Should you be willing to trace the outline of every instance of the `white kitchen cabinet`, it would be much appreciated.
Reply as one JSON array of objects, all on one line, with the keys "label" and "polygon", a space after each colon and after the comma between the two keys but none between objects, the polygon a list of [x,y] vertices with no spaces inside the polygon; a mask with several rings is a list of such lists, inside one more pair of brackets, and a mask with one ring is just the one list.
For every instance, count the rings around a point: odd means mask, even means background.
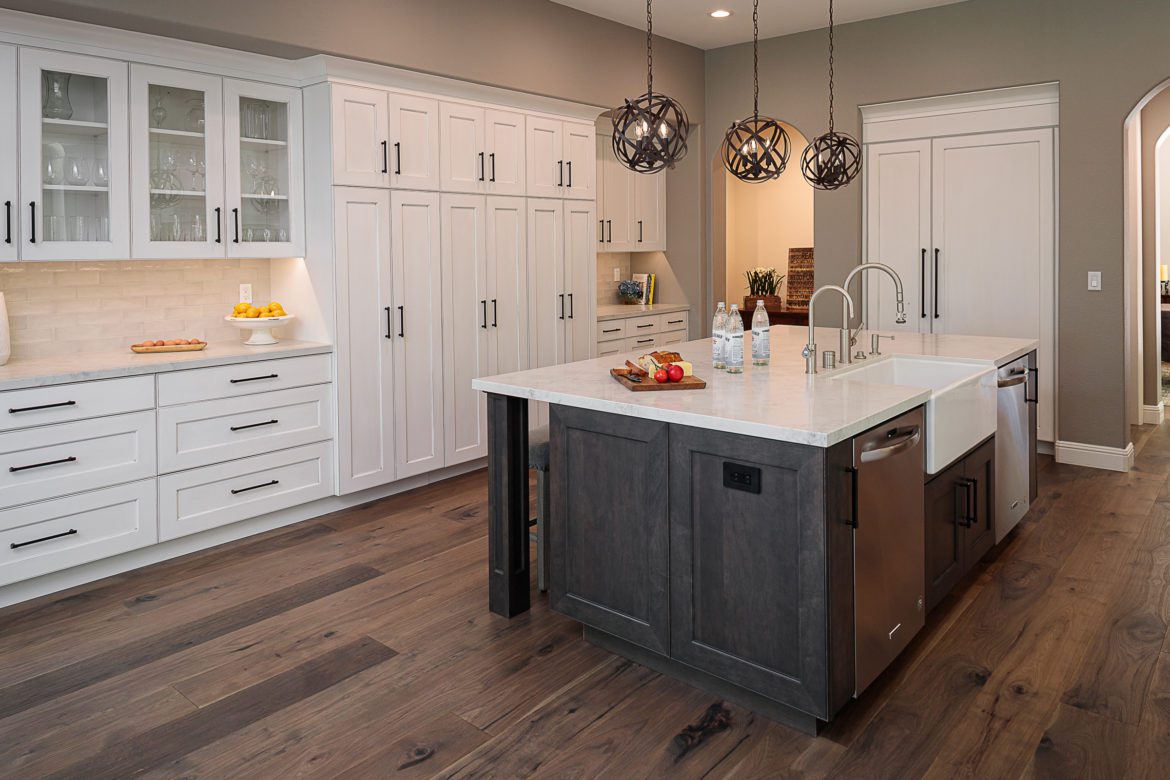
[{"label": "white kitchen cabinet", "polygon": [[334,245],[337,280],[338,318],[335,351],[338,376],[338,440],[340,492],[346,494],[388,483],[395,479],[393,338],[397,324],[391,296],[391,198],[389,190],[372,189],[334,188]]},{"label": "white kitchen cabinet", "polygon": [[395,471],[398,478],[409,477],[444,466],[444,449],[441,237],[441,205],[438,193],[398,191],[391,194],[392,288],[394,321],[398,328],[393,333],[393,392],[395,408]]},{"label": "white kitchen cabinet", "polygon": [[563,121],[533,116],[527,116],[526,121],[526,161],[527,195],[533,198],[564,198],[564,148]]},{"label": "white kitchen cabinet", "polygon": [[390,186],[399,189],[428,190],[436,191],[440,189],[440,132],[439,103],[435,99],[395,93],[391,93],[389,99],[390,151]]},{"label": "white kitchen cabinet", "polygon": [[530,330],[530,368],[543,367],[589,358],[594,343],[593,284],[596,263],[594,207],[592,203],[529,199],[528,204],[528,262],[533,321]]},{"label": "white kitchen cabinet", "polygon": [[505,195],[522,196],[526,194],[525,119],[523,114],[493,109],[487,109],[485,122],[488,171],[487,192],[494,195]]},{"label": "white kitchen cabinet", "polygon": [[666,219],[666,171],[661,171],[654,174],[643,174],[631,173],[634,182],[633,203],[633,217],[630,233],[632,251],[665,251],[666,247],[665,225]]},{"label": "white kitchen cabinet", "polygon": [[613,152],[610,136],[598,134],[596,138],[598,193],[598,252],[613,252],[665,251],[666,178],[664,172],[653,174],[639,174],[630,170],[619,162]]},{"label": "white kitchen cabinet", "polygon": [[596,147],[595,142],[596,130],[593,124],[565,122],[563,128],[563,155],[565,163],[564,198],[594,201],[597,197],[596,182]]},{"label": "white kitchen cabinet", "polygon": [[19,258],[19,238],[18,234],[20,205],[18,191],[18,163],[17,86],[17,60],[15,47],[0,45],[0,204],[3,208],[0,242],[0,262],[12,262]]},{"label": "white kitchen cabinet", "polygon": [[130,71],[131,196],[132,256],[139,258],[204,258],[225,256],[224,221],[226,199],[224,153],[223,79],[188,71],[133,64]]},{"label": "white kitchen cabinet", "polygon": [[224,230],[228,256],[256,258],[304,256],[303,142],[301,91],[297,89],[236,80],[224,80],[225,152],[227,225]]},{"label": "white kitchen cabinet", "polygon": [[593,202],[579,201],[567,201],[564,206],[565,251],[564,255],[567,311],[566,354],[568,361],[584,360],[590,357],[594,346],[596,259],[594,236],[596,210]]},{"label": "white kitchen cabinet", "polygon": [[488,162],[486,148],[485,113],[484,108],[462,104],[440,103],[440,175],[441,187],[444,192],[480,193],[486,190]]},{"label": "white kitchen cabinet", "polygon": [[130,254],[128,65],[124,62],[33,48],[19,49],[19,147],[25,151],[20,162],[21,258],[25,260],[86,260],[126,258]]},{"label": "white kitchen cabinet", "polygon": [[529,313],[527,251],[527,225],[526,202],[523,198],[503,197],[487,197],[487,260],[491,322],[489,349],[489,374],[494,375],[527,370],[529,362]]},{"label": "white kitchen cabinet", "polygon": [[372,187],[388,187],[390,183],[389,96],[385,91],[344,84],[332,84],[331,89],[331,138],[333,162],[333,184],[341,186]]}]

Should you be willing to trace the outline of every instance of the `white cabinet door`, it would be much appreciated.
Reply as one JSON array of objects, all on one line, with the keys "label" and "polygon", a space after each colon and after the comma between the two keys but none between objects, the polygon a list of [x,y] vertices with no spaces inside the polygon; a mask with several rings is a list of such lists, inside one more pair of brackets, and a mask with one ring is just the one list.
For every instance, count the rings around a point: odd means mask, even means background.
[{"label": "white cabinet door", "polygon": [[566,201],[564,205],[565,266],[566,322],[566,362],[587,359],[595,347],[595,322],[594,318],[595,298],[594,287],[595,281],[596,252],[594,239],[595,211],[593,202],[579,201]]},{"label": "white cabinet door", "polygon": [[394,398],[392,340],[397,325],[391,295],[390,191],[378,189],[334,188],[334,221],[338,306],[337,335],[335,351],[337,365],[338,427],[337,433],[341,495],[394,481]]},{"label": "white cabinet door", "polygon": [[522,196],[526,194],[525,161],[525,118],[523,114],[489,109],[486,113],[486,147],[488,162],[488,175],[487,190],[490,194]]},{"label": "white cabinet door", "polygon": [[[933,259],[931,243],[931,141],[925,139],[866,145],[864,170],[866,195],[866,261],[883,263],[895,269],[903,283],[906,324],[896,324],[896,293],[893,283],[883,274],[870,272],[865,280],[866,310],[863,316],[872,330],[930,333],[933,320]],[[856,296],[862,287],[858,286],[850,292]]]},{"label": "white cabinet door", "polygon": [[665,231],[666,194],[666,171],[653,174],[631,174],[633,181],[633,192],[634,220],[631,226],[630,236],[635,251],[665,251],[666,247]]},{"label": "white cabinet door", "polygon": [[18,232],[20,206],[18,198],[18,185],[17,148],[18,140],[16,95],[17,91],[16,48],[11,46],[0,46],[0,97],[0,132],[0,204],[3,208],[3,213],[0,217],[3,221],[3,233],[0,237],[0,262],[17,261],[19,241]]},{"label": "white cabinet door", "polygon": [[493,343],[489,352],[489,373],[493,375],[519,371],[528,369],[529,300],[527,290],[527,223],[525,199],[512,197],[488,197],[487,202],[487,252],[490,293],[490,323]]},{"label": "white cabinet door", "polygon": [[390,182],[389,165],[389,138],[388,93],[379,90],[334,83],[331,88],[332,139],[333,153],[333,184],[344,186],[373,187],[388,187]]},{"label": "white cabinet door", "polygon": [[460,104],[442,103],[440,107],[440,157],[441,187],[444,192],[457,192],[476,193],[484,191],[486,187],[488,165],[485,140],[485,112],[482,108]]},{"label": "white cabinet door", "polygon": [[631,235],[634,189],[633,179],[641,174],[635,174],[618,162],[611,150],[607,150],[603,165],[604,169],[603,177],[604,189],[602,201],[604,205],[604,213],[600,216],[604,223],[604,251],[615,252],[635,251],[635,244]]},{"label": "white cabinet door", "polygon": [[439,108],[437,100],[391,93],[389,99],[391,187],[400,189],[435,190],[440,189],[440,155]]},{"label": "white cabinet door", "polygon": [[225,237],[228,257],[267,258],[300,257],[304,255],[304,203],[302,97],[299,89],[235,80],[224,80],[226,215]]},{"label": "white cabinet door", "polygon": [[597,214],[597,234],[596,239],[598,252],[604,252],[608,251],[606,244],[607,235],[605,218],[606,212],[605,194],[607,174],[606,158],[609,154],[607,150],[610,140],[600,133],[595,136],[596,151],[595,176],[595,185],[597,192],[596,204]]},{"label": "white cabinet door", "polygon": [[391,221],[394,312],[397,328],[394,332],[394,382],[396,475],[402,478],[433,470],[444,465],[442,334],[442,298],[440,236],[440,196],[436,193],[393,192],[391,200]]},{"label": "white cabinet door", "polygon": [[526,162],[527,196],[537,198],[561,198],[565,196],[563,122],[529,115],[526,119]]},{"label": "white cabinet door", "polygon": [[565,343],[566,322],[565,277],[565,246],[563,205],[561,201],[548,199],[527,199],[527,257],[532,319],[529,344],[530,368],[537,368],[555,365],[566,362]]},{"label": "white cabinet door", "polygon": [[1054,261],[1054,148],[1051,128],[936,139],[933,143],[933,248],[938,250],[937,311],[933,332],[1038,339],[1039,384],[1038,437],[1052,442],[1054,431],[1053,279]]},{"label": "white cabinet door", "polygon": [[135,258],[209,258],[226,256],[223,235],[223,217],[225,204],[223,95],[221,78],[187,71],[132,64],[130,74],[132,254]]},{"label": "white cabinet door", "polygon": [[563,126],[563,135],[565,168],[564,197],[568,198],[595,201],[597,195],[596,186],[596,130],[593,124],[565,122]]},{"label": "white cabinet door", "polygon": [[463,194],[443,194],[441,204],[441,238],[442,276],[452,282],[443,286],[443,337],[445,465],[451,465],[487,455],[486,407],[481,393],[472,388],[472,380],[489,374],[489,351],[491,320],[487,254],[486,219],[486,204],[484,196]]},{"label": "white cabinet door", "polygon": [[21,256],[23,260],[82,260],[127,258],[130,254],[128,65],[124,62],[24,47],[19,51],[19,146],[24,151],[20,163],[20,187],[22,207]]}]

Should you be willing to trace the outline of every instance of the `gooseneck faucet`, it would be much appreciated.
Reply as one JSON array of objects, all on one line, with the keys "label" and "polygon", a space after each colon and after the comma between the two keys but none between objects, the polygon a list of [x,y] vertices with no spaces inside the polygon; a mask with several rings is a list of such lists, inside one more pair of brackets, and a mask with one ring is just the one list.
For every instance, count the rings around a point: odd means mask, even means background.
[{"label": "gooseneck faucet", "polygon": [[817,374],[816,357],[814,304],[818,296],[827,291],[833,291],[841,294],[845,306],[847,306],[848,316],[852,317],[854,310],[854,303],[848,292],[842,287],[834,285],[825,285],[816,290],[809,300],[808,313],[809,318],[808,333],[808,342],[803,349],[802,354],[806,361],[806,374]]},{"label": "gooseneck faucet", "polygon": [[[876,262],[867,262],[857,266],[846,276],[843,287],[847,289],[855,276],[870,270],[881,271],[889,275],[895,284],[896,292],[896,308],[897,314],[896,323],[901,324],[906,323],[903,287],[900,277],[893,268],[885,264]],[[851,306],[848,312],[843,304],[842,309],[842,327],[840,335],[840,347],[839,360],[847,364],[852,362],[851,349],[856,342],[857,333],[861,328],[860,324],[856,331],[850,332],[849,320],[853,313]]]}]

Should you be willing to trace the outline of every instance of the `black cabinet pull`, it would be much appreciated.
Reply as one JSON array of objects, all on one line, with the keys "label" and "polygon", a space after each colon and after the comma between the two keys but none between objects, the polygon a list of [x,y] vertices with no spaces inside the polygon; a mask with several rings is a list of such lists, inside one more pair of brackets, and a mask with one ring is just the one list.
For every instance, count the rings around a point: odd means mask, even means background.
[{"label": "black cabinet pull", "polygon": [[230,379],[229,382],[233,384],[279,378],[277,373],[272,373],[272,374],[250,377],[235,379]]},{"label": "black cabinet pull", "polygon": [[927,314],[925,296],[925,288],[926,284],[925,275],[927,271],[926,266],[927,261],[926,258],[927,250],[922,247],[921,252],[920,281],[920,306],[921,318],[926,318]]},{"label": "black cabinet pull", "polygon": [[77,461],[76,456],[70,456],[65,458],[39,463],[22,466],[9,467],[10,473],[14,473],[33,469]]},{"label": "black cabinet pull", "polygon": [[404,327],[405,323],[404,310],[404,306],[398,306],[397,309],[399,314],[400,324],[398,335],[400,337],[404,337]]},{"label": "black cabinet pull", "polygon": [[233,208],[234,234],[233,243],[240,244],[239,223],[239,208]]},{"label": "black cabinet pull", "polygon": [[646,323],[648,324],[644,324],[635,326],[637,330],[638,329],[650,328],[653,327],[653,323]]},{"label": "black cabinet pull", "polygon": [[850,493],[850,518],[846,523],[856,530],[858,527],[859,505],[859,472],[857,468],[851,467],[846,468],[850,475],[850,482],[851,486]]},{"label": "black cabinet pull", "polygon": [[271,425],[279,423],[277,419],[272,419],[272,420],[238,426],[231,426],[230,429],[233,432]]},{"label": "black cabinet pull", "polygon": [[388,161],[388,142],[384,140],[381,144],[383,163],[382,173],[385,174],[389,172]]},{"label": "black cabinet pull", "polygon": [[680,319],[681,320],[670,320],[669,319],[668,324],[674,325],[672,324],[681,324],[685,321]]},{"label": "black cabinet pull", "polygon": [[573,187],[572,162],[573,161],[568,161],[567,165],[568,169],[568,187],[571,188]]},{"label": "black cabinet pull", "polygon": [[480,169],[479,181],[484,182],[486,177],[486,172],[485,153],[481,152],[478,155],[479,159]]},{"label": "black cabinet pull", "polygon": [[558,187],[564,187],[564,161],[560,160],[558,163],[559,176]]},{"label": "black cabinet pull", "polygon": [[652,338],[648,338],[650,339],[645,339],[637,340],[636,343],[640,344],[651,343],[655,340]]},{"label": "black cabinet pull", "polygon": [[498,310],[497,299],[492,299],[492,307],[493,311],[492,318],[492,327],[497,329],[498,325]]},{"label": "black cabinet pull", "polygon": [[216,228],[216,236],[215,243],[222,243],[222,208],[217,206],[214,210],[215,214]]},{"label": "black cabinet pull", "polygon": [[1027,369],[1030,376],[1027,384],[1033,387],[1033,397],[1027,398],[1027,386],[1025,389],[1025,403],[1038,404],[1039,396],[1039,373],[1038,368],[1030,368]]},{"label": "black cabinet pull", "polygon": [[10,549],[18,549],[23,547],[40,543],[76,534],[79,532],[75,529],[69,529],[69,530],[59,533],[24,542],[15,542],[10,544]]},{"label": "black cabinet pull", "polygon": [[396,166],[394,171],[395,175],[401,175],[401,142],[395,142],[394,145],[396,157]]},{"label": "black cabinet pull", "polygon": [[605,243],[605,222],[604,218],[599,220],[600,234],[599,243]]},{"label": "black cabinet pull", "polygon": [[489,154],[490,160],[490,168],[491,172],[490,177],[490,182],[496,182],[496,171],[495,160],[496,156],[494,152]]},{"label": "black cabinet pull", "polygon": [[481,300],[482,313],[481,328],[483,329],[487,329],[487,302],[486,298]]},{"label": "black cabinet pull", "polygon": [[638,241],[639,243],[643,242],[643,220],[638,220],[638,226],[639,234]]},{"label": "black cabinet pull", "polygon": [[[957,524],[965,528],[971,528],[974,519],[972,509],[974,479],[961,478],[956,482],[955,505],[955,519]],[[958,488],[963,488],[963,496],[959,495]]]},{"label": "black cabinet pull", "polygon": [[71,400],[69,401],[38,405],[26,407],[9,408],[8,411],[11,414],[61,407],[72,406],[76,405],[75,401]]},{"label": "black cabinet pull", "polygon": [[277,485],[280,484],[278,480],[273,479],[268,482],[247,487],[238,489],[230,489],[230,494],[234,495],[266,487]]},{"label": "black cabinet pull", "polygon": [[602,332],[606,334],[611,333],[617,333],[621,332],[621,328],[616,328],[612,329],[603,329]]},{"label": "black cabinet pull", "polygon": [[969,527],[977,525],[978,521],[978,506],[979,486],[978,479],[968,479],[970,486],[969,495],[970,493],[970,503],[968,519]]},{"label": "black cabinet pull", "polygon": [[565,317],[565,297],[564,293],[559,295],[560,310],[559,319],[564,321]]},{"label": "black cabinet pull", "polygon": [[934,300],[934,318],[937,319],[940,317],[938,296],[939,278],[939,258],[940,250],[935,247],[934,254],[933,296]]},{"label": "black cabinet pull", "polygon": [[607,243],[612,243],[612,220],[606,220],[608,231],[608,236]]},{"label": "black cabinet pull", "polygon": [[6,236],[5,243],[9,244],[13,244],[12,233],[12,201],[5,201],[6,219]]},{"label": "black cabinet pull", "polygon": [[573,320],[574,316],[573,293],[568,294],[569,310],[568,318]]},{"label": "black cabinet pull", "polygon": [[386,324],[387,330],[385,335],[385,339],[392,340],[393,331],[392,320],[392,312],[391,307],[388,306],[384,308],[386,316]]},{"label": "black cabinet pull", "polygon": [[36,237],[36,202],[34,201],[29,202],[31,217],[30,243],[35,244],[37,240]]}]

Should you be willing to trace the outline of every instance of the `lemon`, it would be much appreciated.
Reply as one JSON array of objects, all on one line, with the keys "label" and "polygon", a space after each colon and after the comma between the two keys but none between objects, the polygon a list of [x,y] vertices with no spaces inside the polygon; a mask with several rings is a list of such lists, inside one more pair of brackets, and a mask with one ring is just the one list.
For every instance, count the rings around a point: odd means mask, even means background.
[{"label": "lemon", "polygon": [[282,304],[276,301],[273,301],[268,304],[268,308],[271,310],[283,310]]},{"label": "lemon", "polygon": [[236,304],[233,310],[234,313],[239,314],[244,313],[250,308],[251,304],[243,302],[239,302],[241,303]]},{"label": "lemon", "polygon": [[260,313],[259,309],[252,307],[246,311],[244,316],[248,318],[255,318],[259,317]]}]

